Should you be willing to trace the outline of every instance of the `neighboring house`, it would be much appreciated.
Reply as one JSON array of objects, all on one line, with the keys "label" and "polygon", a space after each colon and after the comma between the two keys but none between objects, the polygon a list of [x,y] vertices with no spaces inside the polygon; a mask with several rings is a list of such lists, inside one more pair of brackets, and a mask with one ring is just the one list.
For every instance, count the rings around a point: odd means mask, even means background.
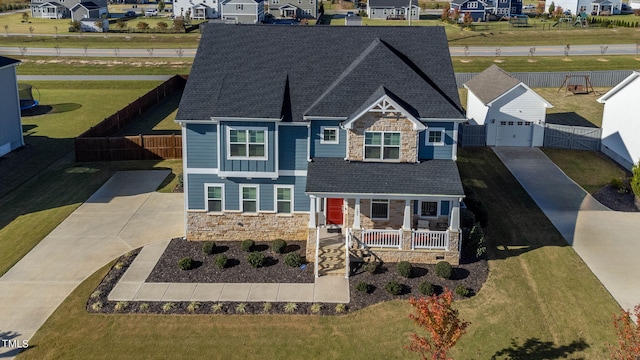
[{"label": "neighboring house", "polygon": [[362,17],[360,16],[348,16],[346,17],[345,18],[345,26],[361,26],[362,24]]},{"label": "neighboring house", "polygon": [[22,125],[21,125],[20,102],[18,91],[16,68],[21,61],[1,56],[0,57],[0,92],[3,96],[0,96],[0,109],[2,109],[2,115],[0,115],[0,157],[24,145]]},{"label": "neighboring house", "polygon": [[[84,18],[98,18],[108,13],[107,0],[93,0],[89,1],[75,0],[60,0],[59,2],[39,0],[31,0],[31,16],[34,18],[59,19],[66,18],[72,18],[72,20],[78,21]],[[80,4],[82,6],[76,6]]]},{"label": "neighboring house", "polygon": [[523,6],[522,4],[522,0],[495,0],[495,6],[493,14],[499,17],[507,16],[520,15],[522,14],[522,10]]},{"label": "neighboring house", "polygon": [[633,165],[640,161],[640,116],[637,110],[636,106],[640,92],[640,72],[636,71],[597,100],[599,102],[604,104],[604,109],[602,123],[602,134],[601,151],[608,156],[627,169],[631,169]]},{"label": "neighboring house", "polygon": [[604,11],[609,11],[609,14],[620,14],[622,6],[622,0],[546,0],[545,5],[545,10],[548,10],[552,2],[553,2],[556,8],[559,6],[564,10],[569,10],[574,15],[580,14],[584,12],[594,15],[600,15]]},{"label": "neighboring house", "polygon": [[450,3],[450,11],[453,12],[458,10],[460,15],[460,22],[462,22],[462,19],[465,14],[469,13],[472,18],[474,22],[481,21],[487,21],[489,16],[495,12],[495,5],[493,0],[452,0]]},{"label": "neighboring house", "polygon": [[468,90],[467,103],[467,117],[472,124],[486,125],[486,144],[490,146],[542,146],[544,138],[544,127],[546,115],[546,109],[553,107],[550,103],[541,97],[526,85],[497,66],[493,65],[463,85]]},{"label": "neighboring house", "polygon": [[[316,248],[324,247],[326,236],[353,247],[368,247],[385,261],[435,262],[443,260],[458,264],[460,240],[459,210],[464,194],[456,163],[458,125],[466,120],[461,109],[444,27],[358,27],[234,26],[209,24],[205,28],[175,119],[181,126],[183,139],[186,236],[188,240],[307,240],[306,258],[317,263]],[[279,41],[259,41],[255,39],[283,39]]]},{"label": "neighboring house", "polygon": [[221,1],[217,0],[173,0],[172,11],[174,17],[186,16],[188,14],[191,19],[201,20],[208,19],[215,19],[221,17]]},{"label": "neighboring house", "polygon": [[222,17],[224,20],[233,21],[238,24],[256,24],[262,22],[264,19],[264,0],[227,0],[222,2]]},{"label": "neighboring house", "polygon": [[631,9],[633,10],[640,9],[640,0],[628,0],[628,4]]},{"label": "neighboring house", "polygon": [[417,0],[412,1],[398,0],[369,0],[367,3],[367,14],[370,19],[392,19],[396,20],[403,19],[408,19],[409,7],[411,5],[411,19],[419,21],[420,11]]},{"label": "neighboring house", "polygon": [[85,18],[80,20],[80,26],[83,32],[108,32],[109,28],[109,20],[101,18]]},{"label": "neighboring house", "polygon": [[267,13],[277,18],[318,18],[318,0],[264,0],[267,8]]}]

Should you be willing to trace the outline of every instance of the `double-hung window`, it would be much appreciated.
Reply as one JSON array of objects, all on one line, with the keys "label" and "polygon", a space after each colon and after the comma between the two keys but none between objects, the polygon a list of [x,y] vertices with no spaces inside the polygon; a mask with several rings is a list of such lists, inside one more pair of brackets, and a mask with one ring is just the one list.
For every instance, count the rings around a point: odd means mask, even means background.
[{"label": "double-hung window", "polygon": [[438,146],[443,146],[444,144],[445,134],[445,130],[441,128],[430,128],[428,129],[427,130],[426,143],[427,145]]},{"label": "double-hung window", "polygon": [[400,160],[400,132],[365,132],[365,140],[364,159],[395,160]]},{"label": "double-hung window", "polygon": [[231,159],[247,159],[266,160],[266,143],[267,129],[240,129],[228,128],[229,153],[228,158]]},{"label": "double-hung window", "polygon": [[241,185],[240,191],[241,201],[241,211],[244,213],[257,213],[259,209],[259,195],[258,186],[246,185]]},{"label": "double-hung window", "polygon": [[290,186],[275,186],[276,208],[276,212],[280,214],[288,214],[292,213],[293,207],[293,188]]},{"label": "double-hung window", "polygon": [[438,202],[421,202],[420,205],[420,217],[437,217],[438,215]]},{"label": "double-hung window", "polygon": [[224,186],[221,184],[205,184],[206,192],[207,206],[206,210],[209,212],[222,212],[224,207],[223,202]]},{"label": "double-hung window", "polygon": [[371,199],[371,219],[384,219],[384,220],[388,219],[389,211],[389,201],[385,199]]}]

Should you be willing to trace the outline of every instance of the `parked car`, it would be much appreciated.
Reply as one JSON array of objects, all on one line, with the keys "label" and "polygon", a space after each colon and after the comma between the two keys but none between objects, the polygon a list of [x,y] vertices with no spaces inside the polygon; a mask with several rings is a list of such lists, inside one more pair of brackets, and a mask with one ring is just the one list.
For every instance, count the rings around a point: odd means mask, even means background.
[{"label": "parked car", "polygon": [[348,11],[346,16],[349,17],[355,16],[354,12],[350,11]]},{"label": "parked car", "polygon": [[149,9],[145,10],[145,15],[146,17],[157,16],[158,14],[158,10],[156,9]]},{"label": "parked car", "polygon": [[125,11],[124,17],[136,17],[136,13],[133,11],[127,11],[126,13]]},{"label": "parked car", "polygon": [[523,9],[524,10],[535,10],[535,6],[532,4],[528,4],[524,6]]}]

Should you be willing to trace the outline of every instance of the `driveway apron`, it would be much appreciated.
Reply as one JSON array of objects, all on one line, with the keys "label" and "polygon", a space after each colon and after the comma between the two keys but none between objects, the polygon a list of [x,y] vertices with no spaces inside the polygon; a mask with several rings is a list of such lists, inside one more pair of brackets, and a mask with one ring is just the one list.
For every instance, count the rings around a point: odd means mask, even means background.
[{"label": "driveway apron", "polygon": [[29,340],[52,313],[79,284],[111,260],[135,248],[154,242],[184,235],[183,194],[167,194],[155,193],[156,189],[169,173],[169,171],[150,171],[118,172],[81,206],[46,237],[0,279],[0,338],[12,341],[11,346],[0,344],[0,358],[12,357],[18,353],[24,340]]},{"label": "driveway apron", "polygon": [[538,148],[512,147],[494,147],[493,150],[558,230],[607,289],[623,309],[631,309],[640,302],[640,263],[637,259],[637,255],[640,251],[640,239],[637,235],[640,229],[640,213],[619,212],[613,211],[602,205],[577,184],[569,178]]}]

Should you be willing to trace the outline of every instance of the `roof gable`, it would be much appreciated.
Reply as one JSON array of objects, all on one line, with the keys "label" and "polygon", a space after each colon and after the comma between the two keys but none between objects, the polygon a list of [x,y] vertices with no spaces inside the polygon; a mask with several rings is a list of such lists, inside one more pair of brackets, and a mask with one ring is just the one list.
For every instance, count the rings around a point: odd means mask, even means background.
[{"label": "roof gable", "polygon": [[640,72],[634,71],[626,78],[602,96],[596,100],[599,102],[604,103],[620,91],[633,82],[640,78]]},{"label": "roof gable", "polygon": [[486,105],[495,100],[522,82],[506,72],[496,65],[494,64],[489,67],[466,83],[463,85]]},{"label": "roof gable", "polygon": [[0,56],[0,69],[8,66],[12,65],[16,66],[22,62],[19,60],[6,57]]},{"label": "roof gable", "polygon": [[351,116],[343,123],[343,127],[347,129],[352,129],[353,123],[363,116],[366,112],[376,112],[384,114],[388,112],[391,113],[398,112],[404,115],[407,119],[413,123],[413,130],[424,130],[426,127],[416,118],[414,109],[413,109],[396,96],[393,93],[381,86],[369,99],[362,107]]}]

